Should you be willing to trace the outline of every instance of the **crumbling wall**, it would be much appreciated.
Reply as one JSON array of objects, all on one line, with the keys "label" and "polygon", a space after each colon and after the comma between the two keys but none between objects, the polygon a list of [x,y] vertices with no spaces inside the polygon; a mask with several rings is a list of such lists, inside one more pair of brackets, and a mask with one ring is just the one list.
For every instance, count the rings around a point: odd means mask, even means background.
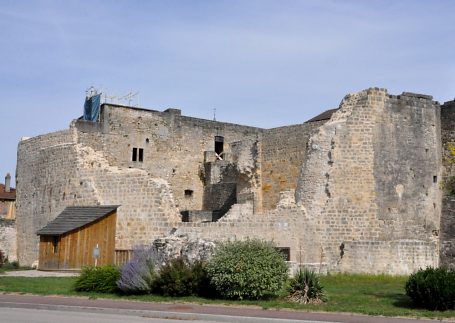
[{"label": "crumbling wall", "polygon": [[18,148],[16,179],[16,215],[18,260],[23,265],[31,265],[38,257],[38,246],[39,240],[35,233],[61,212],[68,200],[72,200],[77,193],[73,188],[76,180],[76,155],[74,149],[73,131],[65,130],[20,141]]},{"label": "crumbling wall", "polygon": [[120,205],[117,216],[116,249],[130,249],[137,244],[145,243],[168,233],[173,228],[173,223],[180,220],[168,183],[164,180],[152,178],[145,170],[115,167],[110,165],[102,152],[98,152],[89,147],[76,143],[78,136],[75,128],[69,131],[46,135],[22,141],[19,145],[17,177],[17,217],[19,260],[21,264],[30,265],[38,258],[38,238],[36,232],[59,214],[66,206],[103,205]]},{"label": "crumbling wall", "polygon": [[[181,210],[203,210],[204,182],[204,151],[214,151],[214,136],[224,136],[225,149],[229,149],[229,143],[241,140],[246,136],[261,133],[262,129],[183,116],[178,109],[169,109],[163,112],[127,107],[107,105],[103,105],[101,116],[101,133],[87,128],[87,125],[78,122],[74,125],[82,131],[79,139],[96,150],[102,149],[103,153],[110,164],[127,168],[138,168],[147,171],[152,177],[161,178],[169,182],[172,189],[176,205]],[[142,148],[144,154],[142,162],[132,160],[132,148]],[[191,196],[185,196],[185,189],[193,192]]]},{"label": "crumbling wall", "polygon": [[[440,194],[438,183],[433,183],[440,171],[439,107],[428,97],[406,93],[398,97],[388,95],[384,89],[370,89],[346,96],[330,120],[318,128],[309,140],[294,200],[292,190],[282,193],[276,209],[253,215],[251,203],[234,205],[224,218],[217,223],[194,223],[180,224],[176,233],[193,235],[206,239],[244,239],[254,237],[275,241],[279,246],[291,248],[291,260],[314,268],[323,267],[330,271],[367,272],[398,274],[409,273],[421,267],[438,265],[437,249],[438,220],[440,215]],[[262,159],[262,176],[264,176],[264,163]]]},{"label": "crumbling wall", "polygon": [[256,135],[254,136],[245,137],[240,141],[231,144],[230,149],[233,163],[235,164],[237,172],[236,184],[237,202],[242,203],[251,202],[253,206],[253,213],[262,213],[262,170],[261,161],[262,151],[261,140],[262,136]]},{"label": "crumbling wall", "polygon": [[322,126],[318,130],[310,139],[308,146],[307,159],[303,167],[302,172],[296,192],[297,203],[305,207],[310,217],[314,218],[317,224],[316,235],[322,235],[324,252],[328,257],[331,269],[336,269],[340,260],[340,248],[345,240],[356,240],[373,239],[377,228],[375,192],[373,169],[374,154],[373,141],[373,128],[377,111],[381,106],[381,101],[374,101],[373,95],[369,95],[366,91],[344,97],[339,109],[332,116],[330,120]]},{"label": "crumbling wall", "polygon": [[[153,239],[168,234],[174,226],[176,222],[180,222],[180,216],[174,202],[173,196],[168,184],[164,179],[152,178],[145,170],[114,167],[109,165],[101,153],[95,151],[89,147],[77,145],[78,178],[83,194],[96,198],[96,204],[103,205],[120,205],[117,211],[116,242],[116,249],[131,249],[135,246],[147,243]],[[75,205],[85,205],[88,201],[78,199]]]},{"label": "crumbling wall", "polygon": [[442,202],[442,208],[440,238],[440,258],[441,264],[455,269],[455,101],[448,101],[441,108],[441,131],[443,149],[442,154],[442,160],[444,168],[443,177],[440,185],[443,189],[444,195]]},{"label": "crumbling wall", "polygon": [[381,228],[378,239],[383,240],[412,239],[426,241],[437,247],[441,209],[441,192],[440,188],[441,174],[441,148],[440,107],[430,96],[408,93],[404,93],[399,96],[385,96],[384,108],[377,117],[373,140],[375,152],[374,157],[374,175],[376,191],[376,198],[378,209],[377,218],[380,222]]},{"label": "crumbling wall", "polygon": [[262,136],[261,147],[262,151],[261,155],[262,177],[262,188],[263,210],[271,210],[277,206],[280,191],[295,190],[296,188],[302,165],[305,159],[307,148],[306,146],[312,132],[320,126],[324,122],[311,122],[302,124],[276,128],[265,130]]},{"label": "crumbling wall", "polygon": [[[433,179],[440,172],[439,135],[439,109],[431,98],[405,94],[400,97],[389,96],[384,89],[371,89],[352,95],[346,96],[341,104],[341,109],[334,113],[330,121],[323,125],[310,140],[308,154],[296,193],[297,202],[307,209],[309,217],[315,218],[318,235],[325,237],[324,246],[331,268],[346,271],[371,271],[367,262],[363,267],[353,260],[364,251],[380,269],[382,264],[390,263],[396,273],[405,273],[420,266],[437,265],[437,234],[440,211],[440,193]],[[398,248],[385,259],[383,254],[366,251],[370,244],[356,244],[355,248],[349,249],[346,245],[359,242],[393,241]],[[412,240],[433,251],[432,257],[422,258],[417,256],[403,257],[401,251],[412,244],[401,244],[401,240]]]},{"label": "crumbling wall", "polygon": [[[252,203],[234,205],[230,212],[218,222],[206,223],[179,223],[175,235],[185,234],[192,238],[199,238],[212,241],[241,240],[256,238],[275,242],[280,247],[290,248],[290,252],[291,261],[305,263],[310,260],[314,261],[315,257],[311,257],[306,253],[318,254],[320,257],[316,262],[325,262],[324,256],[321,258],[320,249],[318,249],[318,238],[313,235],[312,236],[304,235],[305,231],[310,232],[311,228],[311,221],[305,217],[304,211],[296,207],[287,209],[285,213],[280,211],[272,211],[261,214],[257,214],[253,215],[253,208]],[[309,247],[306,240],[312,240],[312,245],[311,249],[305,247]]]},{"label": "crumbling wall", "polygon": [[[290,248],[291,261],[312,267],[332,271],[406,273],[428,265],[438,265],[438,239],[441,208],[446,216],[445,222],[451,221],[452,208],[447,204],[441,205],[441,161],[439,107],[430,97],[408,93],[391,97],[386,90],[374,88],[346,96],[330,120],[266,130],[180,116],[180,110],[171,109],[164,112],[104,105],[100,123],[92,125],[75,121],[70,131],[35,138],[21,142],[18,155],[18,215],[18,236],[26,263],[37,258],[37,238],[32,235],[68,205],[119,204],[116,248],[127,249],[173,232],[207,240],[220,240],[256,238],[275,241],[279,247]],[[237,199],[242,203],[233,205],[223,218],[213,223],[180,222],[178,210],[199,210],[203,208],[205,151],[214,151],[214,136],[223,136],[230,159],[235,164]],[[131,161],[133,147],[144,149],[144,161]],[[453,233],[448,225],[441,233],[446,251]],[[185,190],[193,191],[191,197],[185,197]]]}]

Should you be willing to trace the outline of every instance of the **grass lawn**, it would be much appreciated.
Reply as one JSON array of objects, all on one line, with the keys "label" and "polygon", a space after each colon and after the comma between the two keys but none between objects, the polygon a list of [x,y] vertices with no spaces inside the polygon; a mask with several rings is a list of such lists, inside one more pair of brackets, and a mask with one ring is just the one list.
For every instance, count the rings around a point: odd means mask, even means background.
[{"label": "grass lawn", "polygon": [[342,312],[359,313],[373,315],[396,316],[409,316],[435,318],[455,318],[455,310],[440,312],[434,312],[422,309],[414,309],[409,299],[404,293],[404,285],[407,278],[403,276],[399,277],[382,275],[377,276],[369,275],[347,275],[341,274],[320,277],[322,284],[325,288],[328,300],[326,303],[318,305],[303,305],[290,303],[283,299],[264,301],[231,301],[206,299],[198,297],[165,297],[153,295],[147,295],[127,296],[115,294],[83,293],[75,292],[72,288],[76,278],[72,277],[52,278],[32,278],[0,276],[0,292],[14,292],[47,295],[73,295],[103,298],[131,299],[147,301],[207,303],[216,304],[241,305],[256,305],[266,308],[289,308],[301,310]]}]

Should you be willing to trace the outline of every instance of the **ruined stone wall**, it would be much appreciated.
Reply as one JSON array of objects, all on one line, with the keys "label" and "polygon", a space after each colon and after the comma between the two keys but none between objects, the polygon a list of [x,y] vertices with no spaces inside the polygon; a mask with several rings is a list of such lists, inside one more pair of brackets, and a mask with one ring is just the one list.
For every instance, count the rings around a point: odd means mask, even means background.
[{"label": "ruined stone wall", "polygon": [[[449,204],[441,205],[441,150],[439,106],[430,97],[408,93],[393,97],[382,89],[371,89],[346,96],[330,120],[266,130],[180,116],[180,110],[171,109],[164,112],[104,105],[100,123],[74,122],[68,131],[38,137],[23,141],[19,144],[17,177],[18,195],[17,215],[19,248],[24,265],[37,258],[37,238],[34,233],[69,205],[119,204],[117,227],[116,248],[127,249],[173,232],[211,240],[245,239],[255,237],[276,242],[278,246],[291,248],[291,261],[314,267],[323,267],[330,271],[408,273],[420,267],[438,264],[438,239],[441,208],[447,224],[453,211]],[[206,170],[204,152],[214,151],[214,136],[224,136],[227,165],[235,165],[236,169],[230,168],[225,182],[233,186],[232,174],[237,175],[236,192],[238,201],[222,219],[213,223],[180,223],[179,210],[203,210],[204,181],[217,184],[215,171]],[[144,161],[132,161],[132,148],[141,148],[144,152]],[[225,197],[232,188],[223,190],[220,185],[220,194]],[[445,229],[440,235],[448,234],[453,237],[452,229]],[[184,190],[193,190],[192,197],[185,196]],[[447,237],[445,246],[452,246]],[[224,167],[213,168],[221,172]]]},{"label": "ruined stone wall", "polygon": [[36,232],[59,214],[66,206],[105,205],[120,205],[117,217],[116,249],[130,249],[138,244],[148,242],[156,238],[169,233],[175,222],[180,220],[171,192],[165,180],[152,178],[145,170],[123,168],[111,166],[102,152],[98,152],[87,146],[77,143],[78,135],[76,128],[71,130],[42,136],[22,141],[19,145],[18,154],[17,183],[17,219],[19,259],[21,264],[30,265],[38,258],[38,239]]},{"label": "ruined stone wall", "polygon": [[344,243],[343,257],[340,256],[339,267],[339,271],[343,272],[380,274],[384,273],[389,274],[407,274],[412,273],[426,266],[437,266],[438,264],[435,254],[435,246],[426,242],[412,239],[405,240],[380,241],[348,241]]},{"label": "ruined stone wall", "polygon": [[[324,248],[333,268],[338,267],[348,271],[368,271],[368,264],[363,267],[348,260],[356,258],[355,253],[351,258],[346,256],[349,252],[361,253],[359,247],[341,251],[350,241],[396,241],[398,246],[400,241],[409,239],[421,242],[434,251],[432,259],[422,258],[416,267],[438,264],[436,257],[438,221],[440,214],[440,194],[437,183],[433,183],[433,176],[438,176],[440,170],[439,125],[439,110],[437,105],[428,98],[407,94],[400,97],[389,96],[384,89],[370,89],[353,95],[346,96],[341,105],[341,109],[334,113],[330,121],[323,125],[310,140],[308,155],[296,193],[297,202],[305,207],[310,217],[315,218],[318,235],[325,237]],[[404,268],[415,268],[404,264],[407,258],[402,258],[397,248],[395,254],[385,259],[378,253],[370,254],[376,264],[391,263],[397,274]]]},{"label": "ruined stone wall", "polygon": [[430,96],[408,93],[404,93],[399,96],[386,96],[384,108],[377,118],[373,141],[375,150],[374,159],[374,174],[377,196],[378,213],[377,217],[381,224],[380,240],[413,239],[431,242],[436,246],[438,241],[439,227],[441,211],[441,192],[440,188],[441,174],[441,137],[440,106]]},{"label": "ruined stone wall", "polygon": [[261,162],[262,196],[263,204],[262,206],[264,210],[271,210],[277,206],[280,191],[295,190],[296,188],[302,165],[305,159],[307,148],[306,146],[312,132],[325,122],[319,121],[290,126],[276,128],[265,130],[262,136],[261,143]]},{"label": "ruined stone wall", "polygon": [[[225,150],[229,150],[229,143],[240,140],[246,136],[262,132],[262,129],[181,116],[180,110],[170,109],[163,112],[117,106],[103,105],[102,110],[102,133],[88,130],[79,138],[86,144],[98,150],[102,147],[104,155],[111,165],[143,169],[147,171],[152,177],[161,178],[169,182],[172,189],[177,207],[181,210],[203,210],[204,180],[204,151],[214,151],[214,136],[224,136]],[[132,148],[144,148],[144,162],[132,161]],[[185,196],[185,190],[190,190],[194,192],[191,197]],[[85,124],[80,127],[86,128]]]},{"label": "ruined stone wall", "polygon": [[439,106],[430,98],[406,93],[401,96],[390,96],[383,89],[371,89],[355,94],[346,96],[337,112],[311,136],[303,163],[300,178],[295,195],[297,204],[292,200],[292,192],[281,194],[282,200],[277,203],[278,208],[253,216],[247,205],[234,205],[229,213],[217,223],[197,224],[180,224],[177,233],[194,234],[205,239],[243,239],[254,237],[275,241],[279,246],[291,248],[291,260],[312,267],[324,267],[331,271],[366,272],[398,274],[409,273],[421,267],[438,265],[438,248],[437,237],[440,212],[440,194],[438,183],[440,168]]},{"label": "ruined stone wall", "polygon": [[317,245],[318,238],[313,235],[304,235],[305,232],[311,232],[311,222],[300,208],[294,206],[284,210],[267,211],[262,214],[253,214],[253,207],[252,203],[246,203],[244,204],[237,204],[232,207],[228,214],[217,222],[207,223],[179,223],[175,235],[185,234],[193,238],[200,238],[208,240],[217,241],[242,240],[256,238],[269,241],[273,241],[278,247],[288,247],[291,251],[290,256],[292,262],[307,263],[312,262],[325,264],[325,259],[318,248],[306,249],[304,247],[311,241]]},{"label": "ruined stone wall", "polygon": [[440,239],[440,256],[441,264],[455,268],[455,101],[448,101],[441,108],[441,131],[443,149],[442,154],[442,160],[444,168],[443,177],[440,184],[443,190],[444,194],[442,206]]},{"label": "ruined stone wall", "polygon": [[253,213],[262,213],[263,200],[262,187],[262,157],[262,145],[261,143],[262,135],[252,135],[254,136],[245,137],[240,141],[231,144],[230,149],[232,156],[232,160],[236,167],[238,175],[236,185],[237,203],[242,203],[251,202],[253,206]]},{"label": "ruined stone wall", "polygon": [[72,191],[70,194],[71,180],[75,181],[75,160],[73,136],[71,131],[65,130],[20,141],[18,148],[18,156],[16,174],[16,214],[17,236],[18,260],[23,265],[31,265],[38,257],[38,244],[39,240],[35,233],[64,209],[62,201],[70,198]]}]

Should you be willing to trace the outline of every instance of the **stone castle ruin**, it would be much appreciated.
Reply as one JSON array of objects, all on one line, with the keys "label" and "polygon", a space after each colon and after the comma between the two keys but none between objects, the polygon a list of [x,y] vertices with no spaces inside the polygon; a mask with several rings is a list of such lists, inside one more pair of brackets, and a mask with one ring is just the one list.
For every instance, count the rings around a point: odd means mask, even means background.
[{"label": "stone castle ruin", "polygon": [[30,265],[38,259],[38,239],[36,232],[56,217],[66,206],[118,205],[115,242],[116,252],[120,253],[142,244],[149,244],[157,238],[182,235],[212,241],[254,238],[272,240],[288,255],[291,262],[333,272],[357,272],[406,274],[426,266],[455,265],[455,201],[452,177],[455,173],[455,100],[441,105],[430,96],[410,93],[390,96],[385,89],[371,88],[358,93],[346,95],[338,109],[330,110],[302,124],[268,129],[264,129],[183,116],[179,109],[168,109],[162,112],[112,104],[102,104],[98,121],[74,120],[69,129],[22,140],[18,146],[16,219],[19,262]]}]

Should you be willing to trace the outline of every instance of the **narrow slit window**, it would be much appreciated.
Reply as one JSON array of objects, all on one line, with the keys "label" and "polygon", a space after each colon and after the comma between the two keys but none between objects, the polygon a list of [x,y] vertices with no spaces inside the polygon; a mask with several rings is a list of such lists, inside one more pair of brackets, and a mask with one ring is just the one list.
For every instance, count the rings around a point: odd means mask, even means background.
[{"label": "narrow slit window", "polygon": [[140,148],[139,149],[138,160],[139,162],[143,162],[144,149]]},{"label": "narrow slit window", "polygon": [[52,243],[53,253],[56,254],[58,253],[58,238],[59,237],[55,236],[54,235]]},{"label": "narrow slit window", "polygon": [[433,176],[433,183],[437,183],[437,176],[435,176],[437,175]]},{"label": "narrow slit window", "polygon": [[137,148],[133,148],[132,153],[132,161],[137,161]]}]

